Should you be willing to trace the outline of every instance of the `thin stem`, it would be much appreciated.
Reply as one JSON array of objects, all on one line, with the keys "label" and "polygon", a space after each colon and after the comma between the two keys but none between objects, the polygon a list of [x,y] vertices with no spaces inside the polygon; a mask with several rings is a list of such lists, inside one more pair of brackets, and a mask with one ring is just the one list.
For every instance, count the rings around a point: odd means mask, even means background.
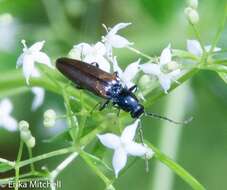
[{"label": "thin stem", "polygon": [[78,152],[74,152],[71,154],[63,161],[52,171],[50,175],[52,179],[54,179],[55,181],[56,178],[68,165],[79,155]]},{"label": "thin stem", "polygon": [[57,177],[69,164],[79,155],[78,152],[75,152],[71,154],[63,161],[50,173],[51,189],[54,190],[56,189],[55,185],[53,185],[55,180],[56,180]]},{"label": "thin stem", "polygon": [[201,47],[203,51],[203,53],[206,53],[206,51],[203,43],[201,37],[200,33],[195,25],[191,23],[191,25],[194,31],[196,37],[199,42]]},{"label": "thin stem", "polygon": [[23,167],[32,163],[36,162],[52,157],[66,154],[76,151],[76,148],[74,147],[67,147],[69,148],[65,148],[57,150],[47,153],[34,157],[31,159],[26,160],[22,161],[18,164],[18,167]]},{"label": "thin stem", "polygon": [[19,171],[20,167],[18,167],[19,163],[21,159],[23,150],[23,146],[24,144],[22,140],[20,138],[20,142],[19,149],[16,162],[15,169],[15,190],[18,190],[19,180]]},{"label": "thin stem", "polygon": [[209,52],[209,54],[213,52],[215,47],[216,47],[216,46],[218,42],[225,27],[225,25],[227,18],[227,6],[226,4],[224,16],[218,29],[215,37],[212,44],[211,48]]},{"label": "thin stem", "polygon": [[[73,114],[71,110],[72,110],[71,108],[70,101],[68,95],[64,89],[63,90],[63,96],[66,110],[67,120],[67,121],[69,128],[73,129],[74,130],[70,131],[70,134],[75,144],[75,142],[77,137],[78,129],[78,124],[76,116],[72,116],[72,114]],[[73,128],[74,123],[76,123],[76,127],[75,125],[76,128]],[[75,121],[72,119],[75,118]]]},{"label": "thin stem", "polygon": [[[28,148],[29,158],[30,159],[32,159],[33,155],[32,154],[32,149],[30,147],[26,147]],[[30,166],[31,172],[35,172],[35,168],[34,163],[31,163]]]},{"label": "thin stem", "polygon": [[156,59],[148,55],[143,53],[135,48],[131,47],[132,46],[127,46],[127,50],[128,49],[133,52],[138,54],[150,60],[150,61],[154,61]]}]

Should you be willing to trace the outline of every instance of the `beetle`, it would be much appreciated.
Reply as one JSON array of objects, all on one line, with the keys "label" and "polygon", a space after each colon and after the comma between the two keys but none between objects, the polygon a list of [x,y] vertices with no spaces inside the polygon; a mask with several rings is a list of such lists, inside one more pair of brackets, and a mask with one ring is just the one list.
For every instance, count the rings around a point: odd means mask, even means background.
[{"label": "beetle", "polygon": [[174,121],[166,117],[164,117],[154,113],[149,113],[145,112],[144,107],[139,101],[134,92],[138,87],[135,85],[129,88],[128,88],[122,84],[119,77],[117,72],[111,73],[106,72],[102,70],[98,67],[98,63],[89,64],[82,61],[63,57],[56,60],[56,66],[59,71],[65,76],[76,84],[80,88],[86,89],[91,92],[100,97],[104,98],[106,101],[100,106],[99,111],[103,110],[107,105],[108,103],[112,102],[114,106],[118,107],[118,108],[130,113],[132,118],[140,118],[143,114],[147,115],[161,119],[167,120],[170,122],[177,124],[184,124],[190,121],[178,122]]}]

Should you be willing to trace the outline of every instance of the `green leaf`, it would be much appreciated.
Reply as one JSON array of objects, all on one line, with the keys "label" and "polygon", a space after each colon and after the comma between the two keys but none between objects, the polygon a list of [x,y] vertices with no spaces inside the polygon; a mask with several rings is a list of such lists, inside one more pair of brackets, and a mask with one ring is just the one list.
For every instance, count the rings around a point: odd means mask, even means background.
[{"label": "green leaf", "polygon": [[198,190],[205,190],[205,187],[204,187],[190,174],[183,168],[178,164],[171,159],[160,151],[160,150],[155,147],[150,143],[147,140],[146,143],[155,153],[155,158],[157,159],[168,167],[180,177],[187,183],[193,188],[191,189]]}]

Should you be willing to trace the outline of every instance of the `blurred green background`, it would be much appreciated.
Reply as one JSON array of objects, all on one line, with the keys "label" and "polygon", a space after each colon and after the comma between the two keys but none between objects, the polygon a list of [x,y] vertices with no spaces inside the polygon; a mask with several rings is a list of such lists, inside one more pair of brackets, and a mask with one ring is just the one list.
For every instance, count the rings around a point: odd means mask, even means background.
[{"label": "blurred green background", "polygon": [[[16,59],[22,50],[21,39],[26,39],[29,45],[40,40],[46,40],[44,51],[54,60],[58,57],[65,56],[74,45],[81,42],[96,43],[105,32],[100,24],[104,23],[109,27],[120,22],[132,22],[131,26],[121,31],[124,36],[135,43],[135,47],[151,55],[159,55],[160,51],[170,42],[174,48],[186,48],[186,39],[193,39],[193,33],[184,16],[185,1],[177,0],[100,0],[0,0],[0,68],[1,74],[15,69]],[[181,129],[178,136],[178,149],[174,154],[174,159],[200,181],[207,189],[216,190],[227,190],[227,90],[226,85],[214,72],[201,72],[185,85],[190,86],[188,97],[191,106],[185,106],[185,115],[193,115],[195,119],[186,127]],[[65,126],[64,122],[58,123],[56,128],[51,130],[42,127],[42,113],[49,108],[54,108],[59,113],[64,113],[63,101],[57,95],[47,92],[44,105],[35,112],[31,112],[30,108],[33,96],[30,91],[10,97],[15,105],[13,114],[18,120],[25,119],[31,123],[32,131],[38,142],[34,150],[35,155],[62,147],[62,144],[46,144],[41,141],[61,131]],[[168,188],[156,186],[157,181],[166,184],[165,174],[168,170],[161,170],[161,177],[157,177],[157,163],[153,159],[150,163],[150,173],[145,173],[143,160],[139,160],[116,182],[115,187],[120,190],[126,189],[137,190],[144,189],[157,190],[187,190],[192,189],[177,176],[171,176],[171,184]],[[63,190],[74,189],[83,190],[92,189],[99,190],[104,188],[102,181],[88,168],[84,162],[79,159],[73,162],[58,178],[62,180]],[[214,36],[220,20],[223,14],[223,7],[227,0],[200,0],[199,4],[200,20],[199,28],[202,34],[202,39],[207,43],[211,42]],[[16,158],[19,142],[19,135],[10,133],[0,128],[0,157],[12,160]],[[157,146],[162,148],[160,144],[163,131],[160,120],[146,119],[143,125],[145,137]],[[115,54],[119,55],[120,64],[124,66],[139,57],[128,50],[117,50]],[[151,110],[160,113],[165,113],[169,96],[161,99],[151,107]],[[44,165],[52,169],[65,157],[58,157],[38,163],[40,166]],[[223,49],[227,49],[227,26],[218,45]],[[6,177],[12,173],[5,175],[0,174],[0,178]],[[180,89],[176,96],[181,96]],[[169,135],[170,141],[169,146],[171,147],[171,135]],[[173,134],[176,129],[171,127]]]}]

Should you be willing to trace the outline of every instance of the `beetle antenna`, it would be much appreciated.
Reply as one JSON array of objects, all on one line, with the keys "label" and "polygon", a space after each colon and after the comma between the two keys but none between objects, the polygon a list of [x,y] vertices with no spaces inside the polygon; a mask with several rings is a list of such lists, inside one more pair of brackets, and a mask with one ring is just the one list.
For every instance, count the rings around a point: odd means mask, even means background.
[{"label": "beetle antenna", "polygon": [[[139,130],[140,140],[144,147],[145,146],[146,146],[144,142],[144,138],[143,131],[141,124],[141,121],[139,121]],[[149,165],[147,155],[146,154],[144,155],[145,161],[145,168],[146,172],[149,172]]]},{"label": "beetle antenna", "polygon": [[193,117],[191,117],[181,122],[173,120],[167,117],[159,115],[155,113],[153,113],[145,112],[145,116],[150,116],[154,118],[157,118],[161,120],[165,120],[171,123],[183,125],[183,124],[187,124],[191,122],[193,119]]}]

